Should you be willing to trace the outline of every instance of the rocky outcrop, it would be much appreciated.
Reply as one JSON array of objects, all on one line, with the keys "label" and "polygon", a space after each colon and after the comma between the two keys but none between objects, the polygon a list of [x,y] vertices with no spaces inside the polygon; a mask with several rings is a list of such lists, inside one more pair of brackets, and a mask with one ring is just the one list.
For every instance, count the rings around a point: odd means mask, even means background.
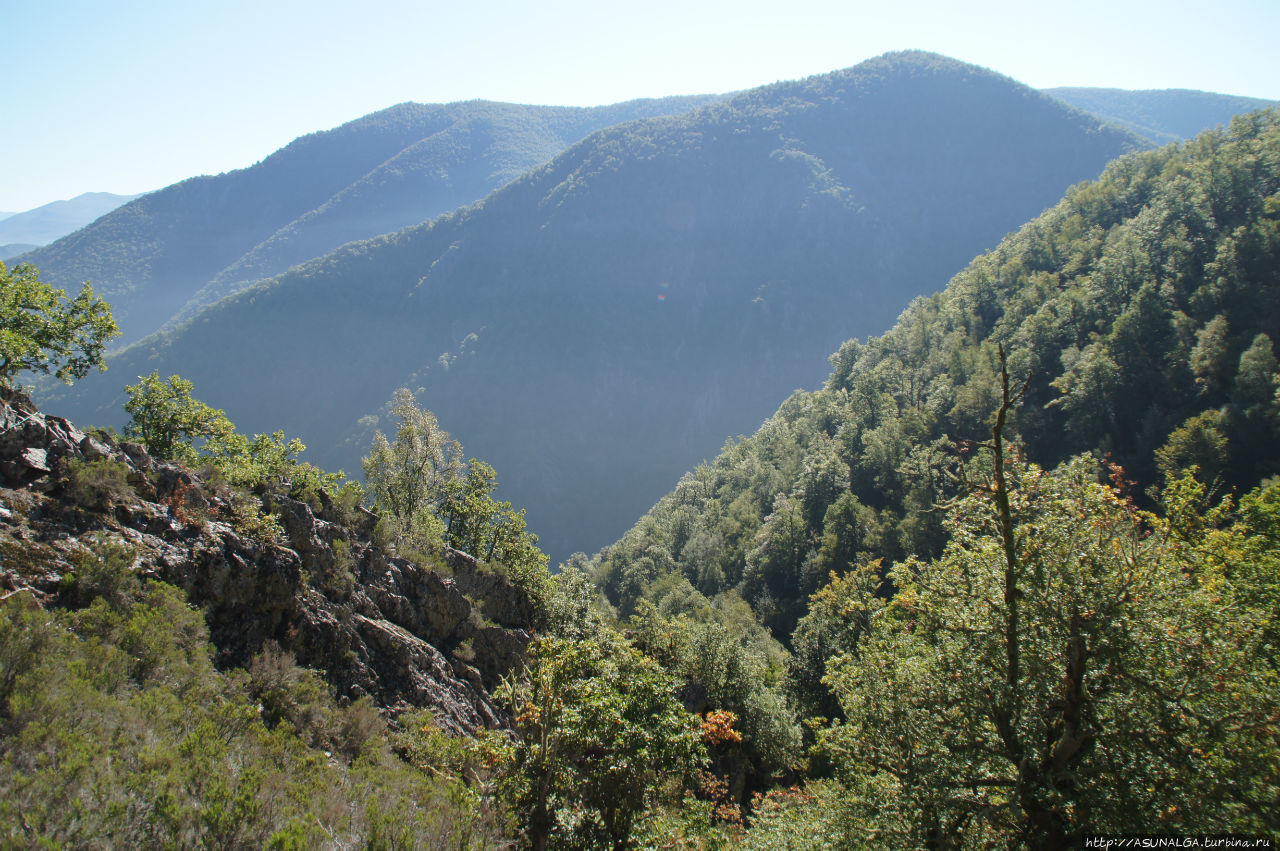
[{"label": "rocky outcrop", "polygon": [[[264,488],[254,494],[236,493],[183,468],[151,459],[140,445],[78,430],[65,420],[40,413],[21,394],[0,394],[0,593],[30,592],[45,606],[57,606],[76,554],[105,536],[126,544],[134,555],[134,570],[181,587],[205,614],[219,665],[243,666],[270,641],[293,652],[299,663],[322,671],[341,696],[351,699],[367,695],[391,714],[413,707],[431,708],[442,726],[460,733],[510,724],[492,697],[492,689],[519,664],[529,637],[531,602],[519,587],[464,553],[446,548],[427,556],[401,557],[369,540],[378,518],[361,508],[342,513],[327,497],[314,506]],[[245,503],[278,523],[245,522]],[[97,476],[70,476],[71,468],[99,461]]]}]

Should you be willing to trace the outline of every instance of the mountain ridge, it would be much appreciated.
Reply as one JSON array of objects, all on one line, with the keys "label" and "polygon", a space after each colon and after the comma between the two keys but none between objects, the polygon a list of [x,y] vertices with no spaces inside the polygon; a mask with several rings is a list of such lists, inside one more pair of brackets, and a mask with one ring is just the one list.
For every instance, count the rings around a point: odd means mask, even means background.
[{"label": "mountain ridge", "polygon": [[0,218],[0,243],[40,247],[89,225],[97,219],[142,196],[137,194],[123,195],[104,192],[84,192],[70,199],[51,202],[29,210],[7,214]]},{"label": "mountain ridge", "polygon": [[[140,198],[92,226],[20,258],[41,268],[49,282],[67,289],[91,279],[98,291],[112,300],[127,343],[163,326],[184,308],[190,310],[247,282],[233,273],[238,262],[280,234],[423,139],[438,135],[448,141],[451,127],[495,113],[523,119],[527,132],[513,135],[519,145],[493,154],[513,159],[508,171],[521,171],[546,159],[602,122],[667,109],[681,109],[709,98],[649,99],[596,108],[545,108],[472,101],[455,104],[399,104],[330,129],[302,136],[252,166],[214,176],[193,177]],[[256,269],[250,279],[282,272],[299,260],[311,259],[344,243],[419,222],[479,198],[501,185],[506,172],[478,173],[464,157],[455,192],[438,184],[424,192],[403,190],[378,221],[344,221],[338,234],[311,234],[308,247]],[[403,185],[419,176],[411,172],[391,175]],[[200,293],[226,270],[219,287]]]},{"label": "mountain ridge", "polygon": [[[504,472],[503,494],[528,508],[530,525],[556,560],[622,529],[687,468],[762,419],[795,387],[819,381],[827,354],[852,332],[870,333],[887,325],[905,304],[1117,155],[1144,143],[995,72],[919,52],[889,55],[845,71],[763,87],[686,114],[605,128],[475,204],[406,230],[347,246],[233,297],[113,359],[128,376],[157,368],[193,379],[201,394],[250,430],[281,426],[302,436],[325,467],[353,469],[384,403],[397,386],[409,385],[450,431]],[[119,394],[94,377],[77,385],[76,418],[109,422]],[[617,480],[629,483],[627,494],[603,496]],[[908,233],[930,245],[930,252],[917,251]],[[642,445],[653,462],[630,457]]]},{"label": "mountain ridge", "polygon": [[1120,125],[1160,145],[1189,139],[1208,129],[1229,124],[1234,115],[1274,106],[1277,102],[1264,99],[1185,89],[1132,90],[1082,87],[1059,87],[1041,90],[1047,94]]}]

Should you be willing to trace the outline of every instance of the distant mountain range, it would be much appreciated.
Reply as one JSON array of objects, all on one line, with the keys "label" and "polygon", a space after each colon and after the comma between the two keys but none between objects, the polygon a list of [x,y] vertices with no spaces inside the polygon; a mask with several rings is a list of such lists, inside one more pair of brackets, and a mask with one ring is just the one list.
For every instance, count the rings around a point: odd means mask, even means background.
[{"label": "distant mountain range", "polygon": [[1160,145],[1192,138],[1204,130],[1229,124],[1232,116],[1277,105],[1275,101],[1181,89],[1149,90],[1128,90],[1101,88],[1065,88],[1044,89],[1045,93],[1118,124]]},{"label": "distant mountain range", "polygon": [[[1115,157],[1147,143],[1001,75],[931,54],[912,52],[884,56],[848,70],[749,91],[684,114],[636,121],[602,130],[476,204],[419,226],[344,247],[196,313],[185,324],[115,356],[111,374],[89,378],[45,405],[85,421],[120,423],[121,385],[154,368],[193,379],[200,397],[224,410],[246,431],[284,429],[311,444],[313,461],[353,471],[394,388],[409,385],[471,453],[496,465],[504,497],[528,508],[529,524],[555,559],[612,541],[684,471],[717,450],[727,436],[754,429],[791,390],[821,381],[829,353],[850,336],[882,331],[914,296],[936,290],[957,269]],[[140,200],[48,251],[42,263],[59,277],[92,277],[74,245],[128,224],[157,223],[163,201],[173,239],[115,243],[149,259],[149,275],[115,296],[127,321],[159,323],[232,268],[274,269],[269,237],[325,218],[299,214],[361,182],[422,134],[418,118],[447,108],[401,107],[293,144],[248,172],[193,180]],[[237,227],[193,262],[191,239],[212,210]],[[370,150],[361,162],[338,165],[340,141],[358,136]],[[332,175],[326,186],[286,179],[304,173]],[[104,247],[89,252],[106,271]],[[180,270],[175,246],[189,249]]]},{"label": "distant mountain range", "polygon": [[[69,289],[88,279],[113,302],[125,344],[188,317],[224,296],[354,240],[365,239],[419,223],[478,200],[596,130],[630,120],[684,112],[725,96],[707,96],[635,101],[598,108],[539,107],[478,101],[441,105],[401,104],[328,131],[303,137],[250,168],[213,177],[193,178],[153,194],[97,223],[96,219],[137,197],[91,193],[0,219],[0,259],[35,263],[49,281]],[[1045,92],[1124,127],[1157,144],[1187,137],[1268,101],[1182,90],[1134,91],[1060,88]],[[38,249],[69,234],[67,241]]]},{"label": "distant mountain range", "polygon": [[65,239],[21,258],[41,268],[45,280],[68,289],[87,279],[111,302],[127,343],[153,332],[177,315],[186,316],[251,281],[279,274],[295,264],[323,254],[351,240],[364,239],[419,223],[479,199],[599,128],[635,119],[683,111],[714,100],[709,96],[643,100],[596,108],[540,107],[476,101],[443,105],[401,104],[327,131],[304,136],[250,168],[219,175],[193,178],[147,195]]},{"label": "distant mountain range", "polygon": [[12,263],[20,256],[39,247],[38,245],[27,243],[10,243],[0,245],[0,262]]},{"label": "distant mountain range", "polygon": [[87,192],[69,200],[57,201],[23,212],[0,214],[0,259],[14,256],[19,252],[48,244],[80,229],[122,205],[139,197],[138,195],[119,195],[102,192]]}]

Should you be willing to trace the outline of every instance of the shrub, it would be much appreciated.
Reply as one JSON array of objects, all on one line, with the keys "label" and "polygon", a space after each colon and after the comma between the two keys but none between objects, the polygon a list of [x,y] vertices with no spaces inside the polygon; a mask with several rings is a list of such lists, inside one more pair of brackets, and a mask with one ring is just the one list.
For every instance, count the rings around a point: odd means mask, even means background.
[{"label": "shrub", "polygon": [[123,504],[133,499],[135,494],[128,480],[129,468],[124,463],[107,458],[101,458],[88,463],[73,459],[68,463],[67,487],[73,502],[84,508],[97,511],[107,511],[116,505]]}]

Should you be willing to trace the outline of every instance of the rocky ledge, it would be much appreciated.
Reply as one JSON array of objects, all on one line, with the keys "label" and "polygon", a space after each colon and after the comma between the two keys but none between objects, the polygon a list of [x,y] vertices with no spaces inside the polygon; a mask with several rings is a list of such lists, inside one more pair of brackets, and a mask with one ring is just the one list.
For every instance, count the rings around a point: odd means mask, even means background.
[{"label": "rocky ledge", "polygon": [[[363,508],[343,509],[322,497],[313,505],[282,495],[286,487],[260,488],[252,494],[237,494],[208,476],[151,458],[142,447],[100,432],[85,433],[64,419],[39,412],[21,393],[0,393],[0,595],[31,593],[42,606],[59,606],[77,554],[105,539],[125,544],[134,557],[132,570],[184,588],[190,602],[204,611],[219,666],[244,666],[271,641],[292,652],[301,664],[321,671],[343,699],[369,696],[390,715],[413,707],[431,708],[440,725],[459,734],[511,725],[491,693],[519,662],[529,638],[531,606],[527,595],[498,571],[450,548],[408,559],[370,540],[378,518]],[[104,490],[77,483],[69,472],[79,464],[105,461],[122,485]],[[277,520],[264,526],[242,523],[244,500]]]}]

